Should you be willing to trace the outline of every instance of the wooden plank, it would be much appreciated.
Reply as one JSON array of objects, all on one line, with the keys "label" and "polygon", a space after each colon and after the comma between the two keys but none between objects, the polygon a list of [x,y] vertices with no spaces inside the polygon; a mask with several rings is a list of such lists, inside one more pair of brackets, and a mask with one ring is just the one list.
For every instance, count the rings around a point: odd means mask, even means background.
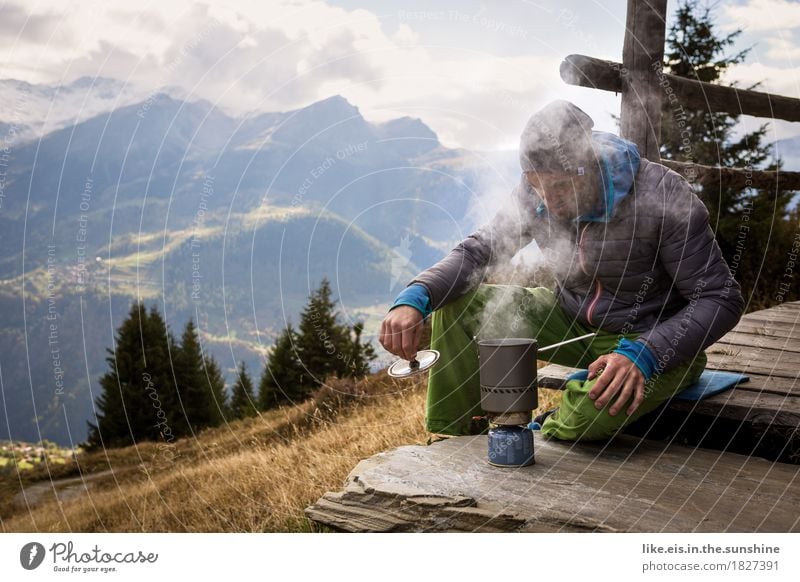
[{"label": "wooden plank", "polygon": [[710,166],[687,162],[665,159],[658,159],[659,163],[679,173],[692,183],[704,186],[715,186],[721,184],[727,187],[740,189],[751,188],[770,190],[789,190],[800,189],[800,172],[794,171],[772,171]]},{"label": "wooden plank", "polygon": [[781,327],[792,329],[792,328],[800,328],[800,315],[794,315],[786,312],[774,313],[767,313],[761,314],[761,312],[757,315],[751,315],[745,316],[740,320],[745,323],[765,325],[768,329],[772,324],[788,324]]},{"label": "wooden plank", "polygon": [[697,401],[690,401],[674,399],[668,404],[670,409],[689,413],[702,414],[716,418],[725,418],[760,425],[764,431],[771,430],[793,430],[800,427],[800,397],[755,392],[743,389],[748,384],[741,384],[734,389]]},{"label": "wooden plank", "polygon": [[[782,368],[788,365],[796,371],[800,368],[800,353],[767,347],[766,343],[754,347],[735,344],[723,344],[719,342],[708,347],[705,351],[710,358],[712,355],[725,357],[735,360],[742,360],[747,363],[756,362],[772,365]],[[790,338],[788,341],[797,341]]]},{"label": "wooden plank", "polygon": [[779,363],[775,364],[767,362],[748,361],[745,366],[734,358],[717,354],[708,354],[708,362],[707,367],[719,370],[738,372],[745,374],[759,374],[768,376],[788,378],[796,378],[798,375],[798,369],[794,364],[788,363]]},{"label": "wooden plank", "polygon": [[746,391],[755,393],[772,394],[783,397],[785,396],[800,397],[800,380],[796,377],[784,377],[765,375],[754,373],[747,374],[749,381],[738,384],[734,387],[734,391]]},{"label": "wooden plank", "polygon": [[611,443],[573,443],[546,439],[534,432],[536,464],[512,470],[488,465],[486,435],[455,437],[425,446],[414,445],[399,447],[361,461],[348,475],[343,491],[327,493],[305,511],[312,520],[346,531],[450,532],[454,531],[575,532],[800,532],[800,488],[796,487],[800,467],[774,463],[748,456],[646,441],[623,434]]},{"label": "wooden plank", "polygon": [[790,310],[765,310],[761,311],[755,312],[743,316],[740,321],[747,322],[779,322],[792,323],[800,325],[800,311]]},{"label": "wooden plank", "polygon": [[741,331],[768,337],[783,337],[796,338],[798,334],[798,326],[788,322],[761,322],[753,320],[740,322],[732,331]]},{"label": "wooden plank", "polygon": [[[800,121],[800,99],[702,82],[668,74],[663,74],[659,81],[672,89],[683,107],[703,111],[725,112],[734,115],[745,115],[790,121]],[[619,93],[623,90],[623,67],[620,63],[574,54],[566,57],[560,66],[560,74],[565,83]]]},{"label": "wooden plank", "polygon": [[[782,315],[771,315],[773,316],[755,317],[740,321],[742,324],[747,325],[759,326],[769,332],[774,330],[790,334],[790,336],[800,340],[800,321],[786,318]],[[768,333],[765,335],[771,335]]]},{"label": "wooden plank", "polygon": [[627,6],[626,27],[623,45],[623,74],[620,128],[620,135],[636,143],[642,156],[653,161],[660,158],[659,151],[661,119],[661,101],[662,93],[651,64],[663,62],[667,0],[649,0],[645,2],[638,0],[628,0]]},{"label": "wooden plank", "polygon": [[580,371],[580,369],[551,363],[537,370],[537,382],[539,387],[551,389],[563,390],[568,375]]},{"label": "wooden plank", "polygon": [[745,347],[751,347],[790,352],[795,353],[800,353],[800,342],[797,338],[788,336],[784,337],[771,336],[749,333],[741,333],[732,331],[727,334],[716,343],[707,349],[711,349],[715,346],[720,346],[729,349],[740,346]]},{"label": "wooden plank", "polygon": [[746,322],[738,324],[730,333],[740,333],[749,335],[755,337],[759,337],[776,339],[797,338],[797,329],[791,325],[787,325],[784,327],[778,327],[768,328],[763,324],[755,322],[751,324]]}]

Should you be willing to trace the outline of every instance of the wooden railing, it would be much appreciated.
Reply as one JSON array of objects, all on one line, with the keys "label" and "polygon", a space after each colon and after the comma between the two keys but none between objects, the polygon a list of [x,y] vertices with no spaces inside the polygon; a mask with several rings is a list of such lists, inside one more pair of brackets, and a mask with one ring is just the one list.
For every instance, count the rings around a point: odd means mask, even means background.
[{"label": "wooden railing", "polygon": [[657,161],[681,173],[690,181],[708,186],[781,190],[800,190],[800,171],[766,171],[747,168],[727,168],[660,159],[659,151],[662,104],[665,97],[677,108],[770,118],[795,122],[800,121],[800,99],[698,81],[664,73],[663,64],[667,0],[628,0],[626,27],[622,64],[582,55],[569,55],[560,66],[561,78],[569,84],[599,89],[622,94],[620,134],[638,145],[641,155],[650,160]]}]

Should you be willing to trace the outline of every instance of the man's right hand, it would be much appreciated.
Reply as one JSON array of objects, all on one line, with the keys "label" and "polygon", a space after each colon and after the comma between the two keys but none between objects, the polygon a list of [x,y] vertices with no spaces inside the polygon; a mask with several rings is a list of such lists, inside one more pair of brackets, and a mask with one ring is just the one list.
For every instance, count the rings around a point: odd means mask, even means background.
[{"label": "man's right hand", "polygon": [[401,305],[389,311],[382,322],[380,332],[379,340],[382,346],[389,352],[406,360],[412,360],[416,355],[423,331],[423,316],[416,308],[406,305]]}]

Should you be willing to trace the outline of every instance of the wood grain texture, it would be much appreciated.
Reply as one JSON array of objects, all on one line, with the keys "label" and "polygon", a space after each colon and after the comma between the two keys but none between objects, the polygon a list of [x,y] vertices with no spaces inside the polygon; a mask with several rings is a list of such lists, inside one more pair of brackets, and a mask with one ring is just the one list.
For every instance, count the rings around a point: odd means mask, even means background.
[{"label": "wood grain texture", "polygon": [[620,125],[620,135],[636,144],[643,157],[650,160],[659,160],[662,91],[658,85],[655,71],[651,65],[663,62],[667,0],[628,0],[627,6],[626,27],[623,44],[623,66],[620,70],[622,90]]},{"label": "wood grain texture", "polygon": [[690,182],[708,187],[720,185],[735,189],[753,188],[769,190],[791,190],[800,188],[800,172],[794,171],[782,171],[751,170],[740,168],[732,168],[716,166],[710,166],[687,162],[655,158],[658,162],[679,173]]},{"label": "wood grain texture", "polygon": [[[680,105],[687,109],[722,112],[734,115],[747,115],[772,119],[782,119],[788,121],[800,121],[800,99],[761,92],[707,83],[668,74],[663,74],[664,82],[677,94]],[[583,55],[572,54],[566,57],[560,66],[561,79],[570,84],[620,93],[623,88],[624,69],[621,63],[605,60]]]}]

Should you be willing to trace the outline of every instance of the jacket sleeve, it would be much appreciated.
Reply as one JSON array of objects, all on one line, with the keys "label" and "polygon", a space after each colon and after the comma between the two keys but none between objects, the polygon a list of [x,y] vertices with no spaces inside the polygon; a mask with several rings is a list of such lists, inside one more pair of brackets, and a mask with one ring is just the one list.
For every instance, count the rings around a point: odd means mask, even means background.
[{"label": "jacket sleeve", "polygon": [[420,283],[427,288],[432,311],[438,309],[469,291],[485,280],[488,268],[509,260],[522,248],[532,240],[533,220],[536,206],[541,200],[538,196],[527,184],[523,177],[512,193],[508,202],[495,215],[490,222],[484,225],[471,234],[454,248],[440,261],[417,275],[409,284]]},{"label": "jacket sleeve", "polygon": [[666,372],[691,360],[704,349],[718,340],[738,323],[745,308],[740,286],[733,277],[717,243],[709,222],[709,214],[704,204],[692,190],[689,184],[680,179],[665,209],[662,225],[659,255],[663,265],[674,281],[674,285],[687,304],[675,314],[640,336],[636,341],[643,341],[653,352],[657,360],[656,372]]}]

